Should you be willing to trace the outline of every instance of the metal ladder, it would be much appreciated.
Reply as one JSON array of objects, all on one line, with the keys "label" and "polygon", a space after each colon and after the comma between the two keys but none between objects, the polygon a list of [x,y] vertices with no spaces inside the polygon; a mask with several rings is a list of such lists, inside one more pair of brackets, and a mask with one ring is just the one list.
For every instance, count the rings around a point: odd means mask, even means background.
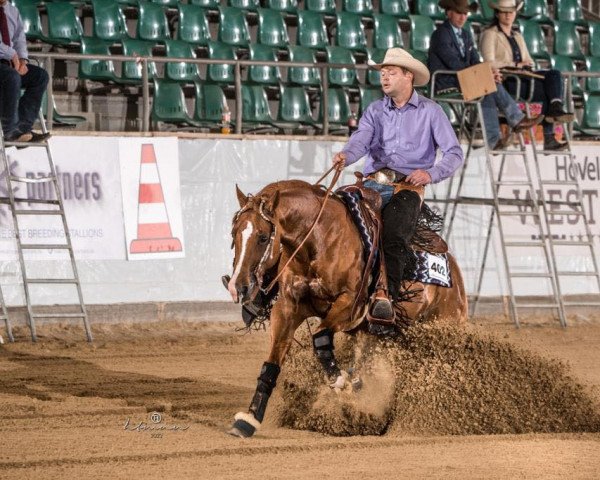
[{"label": "metal ladder", "polygon": [[[5,141],[0,124],[0,156],[6,175],[6,182],[8,197],[1,198],[0,202],[9,205],[12,214],[25,298],[27,309],[27,321],[31,332],[32,342],[37,341],[36,328],[36,320],[44,318],[61,319],[82,319],[88,341],[91,342],[93,339],[83,298],[70,235],[65,215],[62,197],[55,167],[48,142],[34,143],[30,142],[24,143]],[[6,148],[11,146],[44,148],[48,162],[49,175],[41,178],[30,178],[13,175],[10,169]],[[32,276],[28,273],[25,252],[36,250],[52,251],[57,250],[67,251],[69,256],[71,273],[62,278],[43,278]],[[55,244],[23,243],[20,232],[19,219],[26,216],[32,218],[36,217],[59,216],[64,234],[65,242]],[[76,312],[52,312],[47,308],[40,310],[41,305],[34,305],[32,298],[31,285],[44,285],[49,286],[70,285],[75,286],[77,294]],[[34,199],[15,197],[14,183],[35,184],[49,184],[55,199]],[[39,119],[43,133],[48,133],[43,116],[40,112]],[[35,204],[37,208],[27,209],[22,207],[24,203]],[[6,313],[3,301],[3,313]],[[7,328],[9,324],[6,316]],[[13,337],[10,332],[9,338]]]},{"label": "metal ladder", "polygon": [[[517,310],[528,308],[551,308],[557,315],[561,325],[566,326],[566,318],[556,274],[554,253],[550,245],[546,243],[543,228],[547,218],[544,200],[538,199],[530,169],[522,133],[518,134],[519,147],[515,149],[496,151],[490,150],[487,146],[483,113],[480,100],[466,102],[459,98],[433,97],[438,101],[446,102],[461,112],[459,139],[465,135],[468,141],[468,147],[454,200],[447,200],[444,215],[450,213],[445,232],[446,237],[450,237],[455,218],[458,204],[488,205],[492,207],[487,227],[487,233],[474,298],[470,305],[470,315],[474,314],[480,300],[483,278],[493,231],[494,221],[496,217],[507,284],[510,315],[517,328],[520,324]],[[481,133],[488,174],[492,192],[492,198],[478,198],[461,196],[468,161],[474,149],[474,142],[478,133]],[[532,302],[524,303],[518,302],[514,292],[513,280],[518,279],[544,279],[549,283],[551,294],[551,302]],[[503,220],[514,216],[532,218],[537,226],[537,241],[506,241]],[[543,251],[543,271],[516,271],[510,261],[512,248],[537,248]],[[526,179],[508,180],[504,178],[506,162],[508,157],[522,160]],[[526,187],[530,198],[518,199],[503,197],[504,187],[517,187]],[[450,199],[454,181],[448,185],[448,199]],[[500,156],[500,163],[496,169],[493,158]],[[467,119],[469,115],[472,125],[467,128]]]}]

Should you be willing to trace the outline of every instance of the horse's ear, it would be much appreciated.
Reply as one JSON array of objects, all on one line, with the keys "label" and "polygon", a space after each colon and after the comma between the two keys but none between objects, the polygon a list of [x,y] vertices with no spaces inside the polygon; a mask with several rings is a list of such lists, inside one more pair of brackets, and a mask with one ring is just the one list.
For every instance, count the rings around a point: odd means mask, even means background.
[{"label": "horse's ear", "polygon": [[236,185],[236,193],[238,201],[240,205],[240,208],[242,208],[246,205],[248,201],[248,197],[242,192],[237,184]]},{"label": "horse's ear", "polygon": [[279,201],[280,195],[280,193],[278,189],[273,196],[265,202],[266,204],[266,208],[270,216],[273,216]]}]

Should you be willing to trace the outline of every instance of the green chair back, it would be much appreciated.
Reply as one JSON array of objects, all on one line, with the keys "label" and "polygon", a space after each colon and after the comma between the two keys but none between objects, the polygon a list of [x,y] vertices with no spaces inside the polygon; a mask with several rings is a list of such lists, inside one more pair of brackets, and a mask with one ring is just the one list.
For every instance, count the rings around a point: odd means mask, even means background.
[{"label": "green chair back", "polygon": [[584,108],[582,120],[579,126],[579,130],[580,130],[587,134],[596,136],[600,135],[600,94],[596,93],[586,93],[584,95]]},{"label": "green chair back", "polygon": [[[357,82],[356,68],[328,68],[328,75],[330,85],[347,86],[354,86]],[[351,51],[345,48],[337,46],[331,46],[326,48],[327,52],[327,61],[331,64],[350,64],[354,65],[356,63]]]},{"label": "green chair back", "polygon": [[315,12],[323,14],[332,15],[336,14],[336,0],[305,0],[305,10],[308,11]]},{"label": "green chair back", "polygon": [[220,5],[220,0],[189,0],[189,4],[198,6],[207,9],[217,10]]},{"label": "green chair back", "polygon": [[260,123],[273,124],[273,119],[270,110],[267,95],[263,87],[259,85],[250,85],[244,84],[242,87],[242,119],[243,123]]},{"label": "green chair back", "polygon": [[[342,88],[328,88],[328,119],[330,124],[346,125],[351,114],[351,110],[348,95]],[[321,97],[319,112],[318,122],[323,122],[323,98]]]},{"label": "green chair back", "polygon": [[580,26],[587,27],[587,22],[584,17],[580,0],[560,0],[554,2],[555,10],[555,16],[558,21],[565,21],[574,23]]},{"label": "green chair back", "polygon": [[363,16],[373,16],[374,10],[372,0],[342,0],[342,11],[357,14]]},{"label": "green chair back", "polygon": [[323,17],[321,14],[305,10],[298,12],[297,45],[312,48],[321,49],[325,49],[329,44],[327,33]]},{"label": "green chair back", "polygon": [[[552,55],[550,61],[551,67],[562,72],[577,72],[576,68],[572,58],[564,55]],[[580,85],[579,81],[577,77],[572,77],[572,91],[574,95],[580,96],[583,94],[583,90]]]},{"label": "green chair back", "polygon": [[[589,92],[596,93],[600,93],[600,77],[586,77],[586,83],[585,90]],[[600,74],[600,57],[588,57],[586,60],[586,68],[588,72],[592,72]]]},{"label": "green chair back", "polygon": [[[142,40],[128,38],[124,38],[122,41],[124,55],[129,56],[137,56],[150,57],[152,56],[153,42],[149,42]],[[121,78],[126,81],[133,81],[142,82],[142,64],[134,61],[127,61],[122,63],[122,71]],[[158,76],[156,64],[153,62],[148,62],[148,78],[154,78]]]},{"label": "green chair back", "polygon": [[[232,83],[235,81],[234,66],[233,64],[212,64],[207,67],[207,80],[219,83]],[[209,59],[235,60],[236,56],[234,47],[217,42],[212,41],[208,43]]]},{"label": "green chair back", "polygon": [[431,18],[421,15],[411,15],[410,18],[411,29],[410,42],[410,49],[424,52],[428,52],[430,44],[430,40],[432,35],[435,30],[435,26],[434,22]]},{"label": "green chair back", "polygon": [[548,60],[550,59],[550,55],[547,49],[543,32],[541,26],[536,22],[529,20],[520,20],[519,25],[520,31],[528,48],[530,54],[533,59],[539,59]]},{"label": "green chair back", "polygon": [[154,88],[151,117],[153,121],[158,121],[170,123],[193,125],[194,121],[188,115],[185,97],[181,85],[177,82],[164,79],[158,79],[154,78]]},{"label": "green chair back", "polygon": [[226,4],[230,7],[237,8],[244,10],[251,11],[256,11],[260,6],[260,0],[228,0]]},{"label": "green chair back", "polygon": [[383,97],[383,93],[381,88],[372,86],[359,86],[360,101],[359,108],[360,115],[362,115],[369,105]]},{"label": "green chair back", "polygon": [[596,57],[600,57],[600,22],[589,22],[589,55]]},{"label": "green chair back", "polygon": [[258,18],[259,22],[257,36],[258,42],[262,44],[281,48],[286,47],[290,44],[286,25],[282,14],[278,11],[267,9],[258,9]]},{"label": "green chair back", "polygon": [[162,6],[162,7],[169,8],[177,8],[179,3],[178,0],[149,0],[153,3],[155,3]]},{"label": "green chair back", "polygon": [[[368,60],[378,64],[382,62],[385,56],[386,50],[387,49],[370,48],[367,51],[367,58]],[[373,85],[379,87],[381,86],[380,75],[380,71],[370,68],[366,72],[366,80],[368,84]]]},{"label": "green chair back", "polygon": [[209,27],[204,8],[196,5],[186,4],[178,4],[179,14],[178,39],[194,45],[206,46],[211,39]]},{"label": "green chair back", "polygon": [[581,47],[580,39],[574,23],[563,21],[557,21],[555,24],[554,47],[554,53],[560,55],[565,55],[578,60],[584,60],[584,56]]},{"label": "green chair back", "polygon": [[[278,85],[281,79],[281,74],[279,68],[277,67],[262,65],[258,66],[254,65],[249,67],[248,72],[248,79],[254,83],[272,85]],[[273,48],[265,45],[257,44],[252,44],[249,46],[250,60],[263,61],[276,61],[277,59]]]},{"label": "green chair back", "polygon": [[279,121],[310,125],[314,125],[314,121],[312,117],[309,99],[307,93],[303,87],[299,86],[281,86],[281,92],[277,120]]},{"label": "green chair back", "polygon": [[415,14],[420,15],[426,16],[432,19],[436,20],[440,20],[445,19],[445,12],[440,8],[438,4],[438,0],[415,0]]},{"label": "green chair back", "polygon": [[[87,79],[97,81],[115,81],[116,79],[114,64],[112,61],[104,60],[81,60],[79,63],[79,70],[78,77],[81,79]],[[109,45],[102,40],[94,37],[82,37],[80,47],[81,54],[88,55],[110,55]]]},{"label": "green chair back", "polygon": [[231,7],[220,7],[219,10],[220,21],[218,29],[218,41],[230,45],[238,47],[247,47],[250,40],[249,30],[244,11],[242,9]]},{"label": "green chair back", "polygon": [[373,46],[380,49],[386,49],[394,47],[403,47],[403,41],[401,32],[397,18],[389,15],[379,14],[374,14],[374,21]]},{"label": "green chair back", "polygon": [[519,13],[519,16],[536,22],[542,24],[552,25],[553,27],[554,22],[552,18],[550,18],[548,10],[548,5],[546,0],[525,0],[524,5],[522,9]]},{"label": "green chair back", "polygon": [[207,84],[195,83],[195,101],[194,120],[215,127],[221,122],[224,105],[226,105],[226,98],[221,87],[214,84]]},{"label": "green chair back", "polygon": [[39,1],[37,0],[13,0],[13,4],[18,8],[23,23],[23,27],[26,35],[26,39],[30,41],[40,40],[44,41],[45,37],[43,33],[40,13],[38,9]]},{"label": "green chair back", "polygon": [[408,0],[380,0],[379,5],[380,13],[384,14],[402,18],[407,19],[409,18],[410,10]]},{"label": "green chair back", "polygon": [[[288,70],[288,82],[293,84],[311,86],[321,85],[321,76],[318,68],[304,67],[290,67]],[[314,52],[310,48],[299,46],[289,46],[289,58],[290,62],[316,63]]]},{"label": "green chair back", "polygon": [[353,13],[343,12],[339,12],[337,16],[336,43],[338,46],[353,50],[361,51],[365,51],[367,45],[365,31],[361,20],[361,16]]},{"label": "green chair back", "polygon": [[483,24],[487,25],[494,19],[495,15],[494,9],[490,7],[487,0],[482,0],[478,2],[479,8],[476,12],[470,13],[468,17],[468,21],[476,23]]},{"label": "green chair back", "polygon": [[93,19],[94,23],[93,28],[94,36],[107,41],[120,41],[123,37],[127,36],[127,29],[124,15],[119,4],[113,0],[92,0],[93,14]]},{"label": "green chair back", "polygon": [[137,26],[137,39],[157,42],[171,39],[168,23],[163,6],[153,3],[140,1]]},{"label": "green chair back", "polygon": [[[182,82],[194,82],[199,81],[200,76],[197,64],[182,62],[168,62],[165,67],[165,78],[171,80]],[[166,50],[166,56],[174,58],[187,58],[194,59],[196,56],[190,44],[180,40],[165,40]]]},{"label": "green chair back", "polygon": [[81,23],[79,19],[76,15],[75,8],[72,4],[65,2],[54,2],[46,4],[48,27],[48,35],[47,40],[51,43],[60,45],[64,45],[72,43],[78,43],[83,35],[83,31]]},{"label": "green chair back", "polygon": [[281,12],[289,13],[293,14],[297,14],[298,8],[298,0],[267,0],[265,6],[270,9]]}]

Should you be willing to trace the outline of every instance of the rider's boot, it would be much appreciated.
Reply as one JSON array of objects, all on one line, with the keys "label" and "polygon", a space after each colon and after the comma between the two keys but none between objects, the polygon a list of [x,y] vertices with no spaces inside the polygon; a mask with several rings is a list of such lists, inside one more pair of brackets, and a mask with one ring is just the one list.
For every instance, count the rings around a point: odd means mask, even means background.
[{"label": "rider's boot", "polygon": [[388,297],[386,290],[382,289],[378,289],[375,293],[372,301],[371,310],[371,316],[377,319],[393,321],[395,316],[392,304]]}]

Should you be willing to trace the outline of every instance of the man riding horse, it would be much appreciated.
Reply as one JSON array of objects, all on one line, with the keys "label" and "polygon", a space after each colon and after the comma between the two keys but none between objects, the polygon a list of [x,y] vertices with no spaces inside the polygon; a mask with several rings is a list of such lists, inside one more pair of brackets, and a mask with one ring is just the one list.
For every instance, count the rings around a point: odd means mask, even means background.
[{"label": "man riding horse", "polygon": [[[352,135],[343,150],[334,156],[333,162],[343,168],[367,156],[363,172],[366,178],[363,186],[378,191],[382,199],[383,236],[382,240],[387,276],[382,272],[370,309],[370,316],[385,320],[394,320],[393,302],[399,301],[401,284],[404,279],[404,271],[411,254],[410,242],[415,232],[426,185],[439,182],[451,176],[464,162],[463,153],[452,127],[445,113],[437,103],[417,93],[414,87],[427,85],[430,75],[426,66],[401,48],[389,48],[381,64],[371,64],[372,68],[380,71],[384,97],[370,104],[361,117],[358,128]],[[436,163],[436,151],[439,147],[442,157]]]}]

